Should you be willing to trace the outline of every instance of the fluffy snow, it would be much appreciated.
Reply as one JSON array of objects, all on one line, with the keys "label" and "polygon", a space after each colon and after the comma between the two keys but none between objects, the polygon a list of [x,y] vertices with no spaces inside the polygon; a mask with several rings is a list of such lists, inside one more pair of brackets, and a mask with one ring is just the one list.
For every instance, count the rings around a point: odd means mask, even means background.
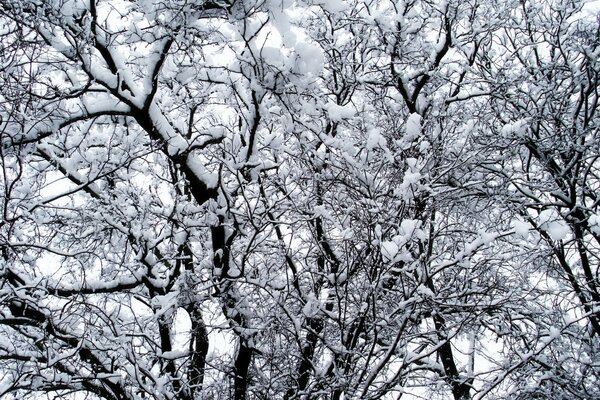
[{"label": "fluffy snow", "polygon": [[371,129],[368,133],[368,135],[366,145],[367,150],[371,150],[378,147],[384,148],[387,146],[386,141],[386,140],[381,134],[379,129]]},{"label": "fluffy snow", "polygon": [[314,297],[314,295],[310,294],[312,295],[309,295],[306,303],[303,308],[303,313],[306,317],[311,318],[312,318],[318,315],[321,311],[320,304],[319,300]]},{"label": "fluffy snow", "polygon": [[195,175],[206,184],[208,188],[216,188],[218,185],[218,174],[213,174],[206,170],[206,169],[200,160],[192,155],[187,158],[186,163]]},{"label": "fluffy snow", "polygon": [[421,294],[421,295],[425,297],[434,298],[435,296],[435,295],[432,290],[427,287],[423,285],[421,285],[417,288],[417,292]]},{"label": "fluffy snow", "polygon": [[538,217],[538,221],[540,228],[546,232],[550,236],[552,240],[560,240],[565,239],[570,232],[569,226],[566,223],[561,217],[556,210],[552,209],[548,209],[541,212]]},{"label": "fluffy snow", "polygon": [[344,11],[348,9],[350,5],[346,4],[343,0],[321,0],[316,4],[319,4],[325,10],[330,13],[336,13]]},{"label": "fluffy snow", "polygon": [[401,222],[400,229],[401,234],[402,234],[409,237],[414,236],[412,235],[416,233],[415,231],[421,226],[421,221],[412,219],[406,219]]},{"label": "fluffy snow", "polygon": [[547,232],[553,240],[561,240],[566,238],[570,231],[568,226],[564,223],[558,222],[551,222],[546,228]]},{"label": "fluffy snow", "polygon": [[525,135],[529,124],[529,119],[523,119],[507,124],[502,129],[502,135],[505,137],[513,137],[511,136],[521,137]]},{"label": "fluffy snow", "polygon": [[277,5],[275,1],[270,10],[271,16],[270,21],[272,25],[276,28],[280,35],[284,46],[291,47],[295,44],[297,39],[295,34],[291,30],[290,16],[285,8],[281,5]]},{"label": "fluffy snow", "polygon": [[561,331],[559,328],[555,327],[550,327],[549,330],[549,334],[550,338],[555,339],[560,337],[561,335]]},{"label": "fluffy snow", "polygon": [[184,230],[180,230],[182,231],[177,232],[173,237],[174,242],[179,245],[180,245],[186,242],[188,236],[186,231]]},{"label": "fluffy snow", "polygon": [[381,243],[381,251],[382,255],[386,261],[390,261],[394,260],[394,259],[398,253],[399,249],[397,244],[392,241],[385,241]]},{"label": "fluffy snow", "polygon": [[405,137],[405,141],[409,142],[412,141],[421,135],[421,129],[422,119],[420,115],[416,113],[412,113],[407,119],[405,126],[405,130],[406,132]]},{"label": "fluffy snow", "polygon": [[329,117],[331,121],[335,122],[339,122],[345,119],[352,118],[355,114],[355,109],[350,105],[341,106],[336,104],[332,102],[327,102],[323,107],[324,110],[327,111]]},{"label": "fluffy snow", "polygon": [[515,235],[516,235],[521,238],[526,239],[529,235],[529,231],[530,227],[529,224],[521,220],[517,219],[516,219],[512,222],[512,226],[514,230]]},{"label": "fluffy snow", "polygon": [[304,42],[298,42],[295,46],[295,52],[297,56],[296,63],[297,71],[302,74],[311,74],[316,76],[320,74],[324,65],[324,56],[320,47],[315,44]]},{"label": "fluffy snow", "polygon": [[268,46],[264,46],[260,52],[262,57],[266,63],[275,67],[283,69],[286,65],[289,59],[283,53],[280,48]]},{"label": "fluffy snow", "polygon": [[594,214],[589,217],[588,222],[591,231],[596,234],[600,236],[600,218],[598,215]]}]

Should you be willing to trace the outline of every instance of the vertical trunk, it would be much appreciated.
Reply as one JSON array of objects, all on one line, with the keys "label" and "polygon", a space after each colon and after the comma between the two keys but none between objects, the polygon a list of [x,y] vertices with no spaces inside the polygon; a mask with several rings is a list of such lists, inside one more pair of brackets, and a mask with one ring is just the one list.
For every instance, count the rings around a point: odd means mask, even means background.
[{"label": "vertical trunk", "polygon": [[185,309],[189,316],[191,323],[189,349],[190,359],[187,368],[187,375],[188,381],[187,386],[192,400],[196,398],[198,393],[201,393],[204,378],[206,362],[206,357],[208,352],[209,342],[208,332],[202,317],[202,311],[200,305],[195,297],[194,288],[187,279],[194,279],[194,255],[187,241],[180,248],[182,264],[185,271],[182,284],[179,289],[180,291],[180,300],[184,301]]},{"label": "vertical trunk", "polygon": [[191,321],[191,330],[190,351],[191,357],[188,376],[189,380],[189,386],[192,393],[198,393],[202,388],[204,378],[206,358],[208,350],[209,342],[208,333],[200,311],[195,305],[188,310]]},{"label": "vertical trunk", "polygon": [[[437,351],[437,353],[442,363],[446,382],[450,385],[454,400],[467,400],[471,398],[470,392],[471,386],[469,380],[459,374],[452,348],[452,345],[448,336],[446,322],[442,313],[439,311],[432,316],[438,337],[443,343]],[[429,235],[426,245],[421,245],[420,252],[426,256],[426,260],[430,260],[433,253],[434,235],[436,215],[436,209],[433,205],[429,213],[426,212],[427,209],[426,198],[421,198],[416,202],[418,211],[417,215],[420,215],[424,224],[429,223]],[[434,283],[428,276],[430,272],[427,272],[426,285],[433,293],[437,293]],[[428,261],[425,267],[428,271]]]},{"label": "vertical trunk", "polygon": [[306,322],[307,330],[306,340],[301,350],[301,359],[298,364],[296,373],[297,379],[296,387],[289,388],[284,397],[285,400],[298,398],[299,394],[306,389],[313,371],[313,366],[312,362],[317,345],[318,338],[324,326],[322,319],[318,318],[307,318]]},{"label": "vertical trunk", "polygon": [[252,348],[247,345],[246,341],[243,337],[239,336],[239,346],[234,366],[234,400],[246,400],[247,389],[249,385],[249,368],[252,358]]},{"label": "vertical trunk", "polygon": [[445,340],[445,342],[438,351],[438,354],[442,362],[447,381],[451,386],[453,396],[455,400],[465,400],[470,399],[470,385],[462,378],[458,372],[454,358],[451,344],[446,336],[445,329],[445,321],[439,314],[433,317],[436,329],[441,340]]},{"label": "vertical trunk", "polygon": [[[467,400],[471,398],[470,391],[471,387],[467,379],[466,379],[459,374],[455,361],[450,340],[447,336],[445,320],[441,314],[437,313],[433,316],[434,325],[436,329],[438,337],[443,343],[437,352],[442,362],[446,381],[451,387],[454,400]],[[434,286],[430,283],[429,287],[432,291]]]},{"label": "vertical trunk", "polygon": [[235,236],[235,232],[227,233],[224,221],[224,217],[221,217],[218,225],[211,229],[213,249],[214,254],[213,263],[215,270],[215,277],[214,275],[216,295],[222,298],[222,306],[223,312],[238,339],[238,349],[233,367],[234,383],[234,400],[245,400],[247,395],[247,391],[249,384],[249,368],[252,360],[253,350],[245,336],[244,330],[248,327],[248,323],[244,315],[237,309],[238,299],[235,286],[232,279],[236,278],[229,275],[231,245]]},{"label": "vertical trunk", "polygon": [[[163,367],[165,373],[169,375],[173,387],[173,391],[179,394],[181,400],[192,400],[189,392],[187,388],[183,388],[180,380],[181,378],[177,372],[175,361],[171,359],[167,359]],[[161,318],[158,323],[159,334],[160,338],[161,350],[164,353],[172,351],[172,345],[170,333],[171,331],[170,322]]]}]

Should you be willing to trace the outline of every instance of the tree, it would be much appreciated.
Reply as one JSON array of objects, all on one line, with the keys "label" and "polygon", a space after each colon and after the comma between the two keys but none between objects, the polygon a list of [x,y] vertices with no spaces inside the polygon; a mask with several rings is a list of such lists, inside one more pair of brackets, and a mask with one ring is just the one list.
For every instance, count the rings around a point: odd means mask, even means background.
[{"label": "tree", "polygon": [[[486,153],[473,169],[486,178],[487,185],[479,183],[472,190],[492,198],[511,214],[521,243],[535,253],[542,263],[536,262],[527,269],[546,282],[535,285],[541,288],[549,319],[545,322],[551,338],[553,332],[571,337],[566,341],[562,338],[539,346],[540,332],[523,341],[530,349],[537,349],[532,356],[534,368],[518,375],[522,383],[517,386],[521,396],[537,396],[541,398],[596,397],[598,370],[593,361],[597,359],[599,326],[598,295],[597,229],[595,224],[598,204],[596,175],[598,122],[598,21],[584,18],[583,4],[569,2],[544,2],[537,4],[521,2],[506,16],[508,22],[492,36],[496,58],[481,53],[476,73],[485,83],[493,123],[485,121],[472,139],[475,146]],[[536,312],[536,326],[544,326],[542,312]]]},{"label": "tree", "polygon": [[[418,396],[461,399],[516,396],[593,398],[597,393],[597,303],[594,142],[597,87],[597,26],[577,14],[579,9],[569,4],[455,2],[329,1],[325,2],[52,0],[27,3],[0,1],[3,26],[0,118],[3,204],[0,293],[0,396],[129,399],[373,399]],[[564,157],[549,163],[552,142],[558,141]],[[508,61],[505,54],[515,54],[520,65]],[[555,118],[559,110],[573,120]]]}]

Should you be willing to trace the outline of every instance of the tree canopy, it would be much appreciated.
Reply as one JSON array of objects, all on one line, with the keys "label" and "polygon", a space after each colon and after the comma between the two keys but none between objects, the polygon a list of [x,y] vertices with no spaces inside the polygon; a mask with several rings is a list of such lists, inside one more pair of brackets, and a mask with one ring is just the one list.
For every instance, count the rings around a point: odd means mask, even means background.
[{"label": "tree canopy", "polygon": [[598,98],[600,83],[600,20],[584,1],[560,0],[170,0],[0,0],[0,395],[1,399],[197,400],[202,399],[587,399],[600,398],[600,123]]}]

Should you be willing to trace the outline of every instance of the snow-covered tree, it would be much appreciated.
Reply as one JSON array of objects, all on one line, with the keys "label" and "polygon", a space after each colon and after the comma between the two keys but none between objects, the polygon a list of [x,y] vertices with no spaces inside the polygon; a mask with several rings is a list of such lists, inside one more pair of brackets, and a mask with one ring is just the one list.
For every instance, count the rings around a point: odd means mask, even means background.
[{"label": "snow-covered tree", "polygon": [[573,2],[329,0],[324,1],[252,0],[52,0],[21,2],[0,0],[0,146],[2,198],[0,232],[0,397],[137,399],[262,399],[531,398],[597,398],[599,316],[597,163],[598,23]]},{"label": "snow-covered tree", "polygon": [[[481,149],[483,161],[477,169],[488,182],[488,196],[511,215],[520,245],[540,261],[532,263],[523,259],[524,269],[530,271],[546,307],[547,317],[543,318],[543,309],[535,314],[536,331],[542,328],[550,333],[537,332],[522,342],[532,350],[527,358],[536,366],[522,374],[517,389],[523,397],[536,396],[543,398],[592,398],[598,396],[598,341],[600,333],[600,308],[598,248],[600,238],[597,223],[598,204],[599,130],[598,105],[600,37],[599,22],[583,4],[566,1],[523,2],[508,13],[502,30],[492,34],[493,54],[480,54],[476,74],[484,80],[489,92],[489,119],[482,124],[481,133],[473,140],[475,147]],[[540,336],[559,337],[547,344]]]}]

